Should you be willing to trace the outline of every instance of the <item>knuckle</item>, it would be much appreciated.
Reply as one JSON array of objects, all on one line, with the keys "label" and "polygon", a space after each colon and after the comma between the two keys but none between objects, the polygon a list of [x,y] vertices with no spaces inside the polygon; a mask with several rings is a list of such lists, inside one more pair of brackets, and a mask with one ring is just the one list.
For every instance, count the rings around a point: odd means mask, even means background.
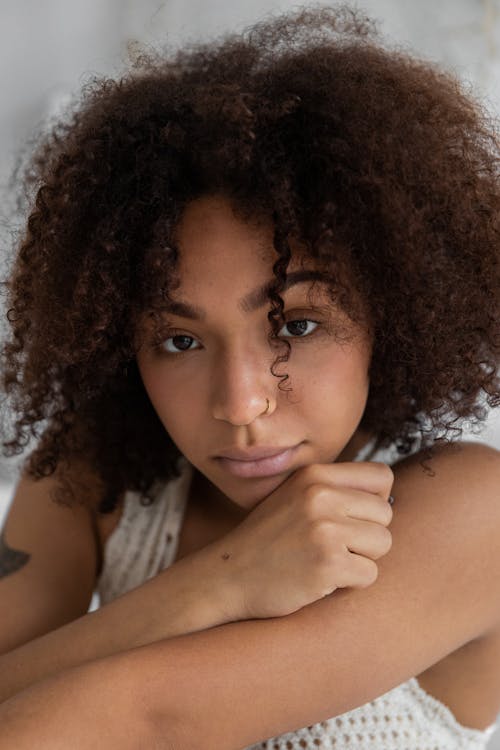
[{"label": "knuckle", "polygon": [[344,559],[343,553],[345,550],[345,546],[341,537],[340,531],[336,524],[325,520],[317,520],[311,523],[309,531],[309,538],[315,554],[315,558],[318,563],[328,565],[337,564]]},{"label": "knuckle", "polygon": [[365,569],[364,572],[362,586],[366,587],[372,584],[377,580],[378,574],[378,567],[376,563],[372,560],[366,559]]},{"label": "knuckle", "polygon": [[303,498],[302,507],[306,517],[312,520],[318,518],[325,510],[325,493],[330,492],[329,488],[318,481],[307,486],[304,491]]},{"label": "knuckle", "polygon": [[392,469],[388,464],[382,463],[380,465],[382,474],[383,474],[386,479],[387,482],[389,482],[391,487],[394,480],[394,473]]},{"label": "knuckle", "polygon": [[328,555],[328,559],[324,561],[324,564],[322,568],[325,580],[330,582],[334,579],[339,584],[344,582],[349,579],[349,555],[338,550],[335,550]]},{"label": "knuckle", "polygon": [[387,554],[390,550],[392,546],[392,534],[387,528],[383,527],[381,529],[381,541],[382,555]]},{"label": "knuckle", "polygon": [[380,502],[381,510],[381,515],[383,520],[382,522],[386,527],[390,524],[393,518],[393,508],[387,500],[383,500]]},{"label": "knuckle", "polygon": [[316,519],[311,521],[309,527],[309,538],[312,544],[318,549],[325,548],[331,544],[332,536],[331,532],[328,528],[328,524],[324,520]]},{"label": "knuckle", "polygon": [[318,483],[313,483],[306,487],[303,494],[303,502],[301,503],[301,507],[307,518],[313,520],[317,518],[319,511],[319,495],[322,488]]}]

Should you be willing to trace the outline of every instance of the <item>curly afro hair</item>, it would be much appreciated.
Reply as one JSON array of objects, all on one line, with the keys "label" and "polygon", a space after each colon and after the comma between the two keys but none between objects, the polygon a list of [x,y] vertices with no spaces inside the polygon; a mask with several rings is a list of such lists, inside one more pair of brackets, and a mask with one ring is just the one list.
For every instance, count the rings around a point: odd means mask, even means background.
[{"label": "curly afro hair", "polygon": [[357,296],[367,304],[374,342],[368,402],[360,425],[376,435],[379,447],[394,441],[403,456],[418,438],[424,447],[461,435],[462,426],[483,422],[488,408],[500,405],[499,375],[499,142],[495,125],[453,76],[382,42],[371,22],[349,7],[303,9],[268,20],[238,34],[164,54],[145,55],[120,80],[94,79],[84,89],[78,105],[40,141],[25,177],[31,197],[30,213],[8,278],[10,336],[3,348],[3,387],[16,416],[13,435],[3,443],[5,455],[21,454],[32,437],[38,442],[24,464],[29,476],[40,478],[84,455],[102,482],[101,512],[111,511],[125,488],[148,494],[154,482],[176,476],[179,452],[159,420],[147,396],[135,362],[137,321],[144,311],[160,311],[176,281],[175,229],[187,203],[205,194],[221,193],[248,219],[264,215],[273,221],[276,257],[268,318],[275,333],[284,308],[280,294],[286,277],[291,238],[298,238],[331,279],[331,292],[354,320],[359,314]]}]

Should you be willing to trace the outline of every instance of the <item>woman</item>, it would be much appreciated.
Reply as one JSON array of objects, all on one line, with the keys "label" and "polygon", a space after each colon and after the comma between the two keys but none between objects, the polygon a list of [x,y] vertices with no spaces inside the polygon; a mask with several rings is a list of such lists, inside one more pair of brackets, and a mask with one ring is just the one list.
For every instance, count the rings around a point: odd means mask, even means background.
[{"label": "woman", "polygon": [[[22,450],[30,431],[39,437],[16,491],[3,536],[1,692],[1,747],[197,747],[232,750],[243,747],[484,748],[500,706],[500,652],[498,452],[484,445],[453,442],[465,420],[478,423],[499,400],[499,218],[498,143],[486,118],[451,77],[380,44],[368,22],[343,8],[297,12],[216,43],[151,61],[119,82],[97,81],[75,113],[39,148],[30,175],[37,195],[10,278],[12,334],[4,349],[4,384],[19,414],[7,451]],[[104,606],[86,614],[95,587]]]}]

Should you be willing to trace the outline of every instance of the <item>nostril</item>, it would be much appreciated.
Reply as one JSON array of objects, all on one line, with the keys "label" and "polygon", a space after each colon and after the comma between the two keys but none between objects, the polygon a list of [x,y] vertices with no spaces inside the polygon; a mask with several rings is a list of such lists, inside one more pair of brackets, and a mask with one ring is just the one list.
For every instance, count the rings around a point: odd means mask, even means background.
[{"label": "nostril", "polygon": [[249,425],[259,417],[268,415],[274,411],[273,403],[267,396],[256,396],[244,403],[240,400],[236,403],[232,403],[228,400],[220,404],[213,409],[213,415],[215,419],[226,421],[235,426],[242,426]]}]

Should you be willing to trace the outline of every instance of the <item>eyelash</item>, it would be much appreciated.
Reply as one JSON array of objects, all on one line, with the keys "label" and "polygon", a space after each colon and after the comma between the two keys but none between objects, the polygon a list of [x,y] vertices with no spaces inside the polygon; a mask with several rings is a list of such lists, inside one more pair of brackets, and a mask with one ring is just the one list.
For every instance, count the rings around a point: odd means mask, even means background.
[{"label": "eyelash", "polygon": [[[165,333],[161,341],[157,346],[164,354],[175,356],[187,352],[197,350],[199,347],[170,351],[166,347],[166,342],[175,338],[182,338],[189,339],[193,342],[196,342],[195,337],[185,334],[181,331],[171,330]],[[296,318],[285,322],[282,329],[294,323],[313,323],[315,327],[312,331],[303,335],[293,336],[282,336],[286,339],[305,339],[311,337],[316,331],[321,322],[308,318]]]}]

